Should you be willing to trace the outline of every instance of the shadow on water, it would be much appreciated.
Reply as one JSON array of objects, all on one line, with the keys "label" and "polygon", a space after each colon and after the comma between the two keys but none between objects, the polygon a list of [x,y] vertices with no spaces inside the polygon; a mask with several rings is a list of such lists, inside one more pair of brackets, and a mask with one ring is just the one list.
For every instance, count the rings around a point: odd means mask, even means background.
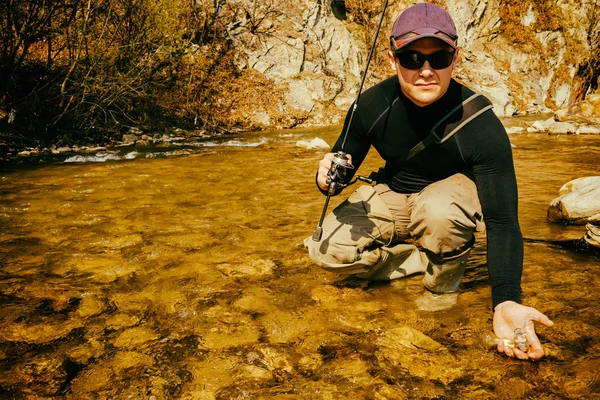
[{"label": "shadow on water", "polygon": [[[536,363],[507,359],[488,348],[483,339],[491,328],[490,291],[485,262],[485,235],[478,235],[460,294],[437,296],[423,290],[420,275],[380,285],[333,275],[312,265],[301,243],[315,229],[324,200],[314,186],[314,169],[323,152],[296,148],[296,140],[322,137],[332,144],[337,129],[252,133],[238,139],[161,150],[161,154],[129,150],[119,154],[93,154],[35,166],[11,166],[0,177],[0,398],[135,399],[346,399],[592,399],[600,394],[600,324],[598,255],[579,248],[584,227],[564,227],[546,222],[547,207],[565,181],[597,173],[600,137],[511,136],[519,183],[521,224],[525,240],[523,301],[544,311],[556,324],[553,329],[538,327],[548,357]],[[374,153],[361,168],[364,175],[380,166]],[[345,199],[349,192],[332,199],[331,209]]]}]

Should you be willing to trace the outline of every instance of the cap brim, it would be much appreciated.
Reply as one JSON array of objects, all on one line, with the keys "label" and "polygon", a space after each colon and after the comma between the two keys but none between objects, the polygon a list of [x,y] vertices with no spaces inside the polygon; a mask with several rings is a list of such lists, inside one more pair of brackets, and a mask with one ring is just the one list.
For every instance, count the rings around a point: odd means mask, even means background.
[{"label": "cap brim", "polygon": [[457,46],[457,40],[452,40],[449,36],[444,36],[434,33],[423,33],[425,34],[420,34],[412,36],[406,38],[402,38],[398,39],[392,38],[391,43],[395,51],[399,50],[408,45],[418,40],[425,38],[434,38],[440,40],[449,45],[455,50]]}]

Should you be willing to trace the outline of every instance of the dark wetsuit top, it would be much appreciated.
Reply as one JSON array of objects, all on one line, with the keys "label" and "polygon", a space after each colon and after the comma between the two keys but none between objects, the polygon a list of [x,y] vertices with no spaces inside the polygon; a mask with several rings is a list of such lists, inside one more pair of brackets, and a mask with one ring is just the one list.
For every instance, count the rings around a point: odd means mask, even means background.
[{"label": "dark wetsuit top", "polygon": [[[487,111],[468,123],[452,137],[440,145],[432,144],[405,163],[409,150],[427,136],[434,125],[451,110],[475,92],[453,80],[444,96],[433,104],[423,107],[416,106],[401,92],[397,76],[394,76],[365,91],[361,96],[359,106],[355,113],[344,151],[352,155],[352,161],[356,171],[369,151],[370,146],[374,146],[385,162],[385,182],[396,192],[409,194],[419,192],[428,185],[457,173],[465,173],[473,179],[476,184],[486,225],[487,237],[487,262],[492,288],[493,307],[506,300],[520,302],[520,286],[523,258],[523,244],[518,220],[517,189],[510,142],[503,126],[491,109]],[[333,148],[333,152],[340,150],[343,133]]]}]

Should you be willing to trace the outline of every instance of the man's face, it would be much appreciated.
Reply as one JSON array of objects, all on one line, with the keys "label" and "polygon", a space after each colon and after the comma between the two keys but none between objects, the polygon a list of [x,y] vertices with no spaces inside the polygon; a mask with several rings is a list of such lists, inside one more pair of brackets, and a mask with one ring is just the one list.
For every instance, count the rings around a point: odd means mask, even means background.
[{"label": "man's face", "polygon": [[[443,96],[448,89],[451,79],[452,72],[455,67],[458,53],[458,48],[451,63],[448,67],[441,69],[433,69],[427,60],[422,67],[416,70],[410,69],[403,67],[395,57],[393,51],[388,51],[388,55],[392,67],[396,72],[398,76],[402,92],[412,101],[417,105],[422,107],[432,104]],[[434,38],[422,38],[402,48],[401,52],[415,52],[425,55],[429,55],[438,52],[450,52],[454,50],[451,47],[442,41]]]}]

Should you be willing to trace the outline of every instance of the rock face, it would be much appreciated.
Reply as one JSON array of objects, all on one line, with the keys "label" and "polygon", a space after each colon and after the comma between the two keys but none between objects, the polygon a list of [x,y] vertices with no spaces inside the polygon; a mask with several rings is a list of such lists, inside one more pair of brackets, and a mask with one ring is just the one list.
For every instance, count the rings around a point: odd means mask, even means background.
[{"label": "rock face", "polygon": [[[458,80],[489,97],[494,104],[496,113],[501,116],[518,114],[550,112],[569,106],[597,89],[597,66],[600,19],[595,17],[600,11],[598,1],[584,0],[501,2],[493,0],[446,0],[435,2],[446,7],[455,20],[459,32],[460,60],[455,76]],[[356,2],[299,0],[295,2],[280,2],[263,5],[241,23],[245,30],[231,26],[230,33],[239,50],[238,65],[240,69],[253,69],[263,74],[285,93],[280,112],[301,112],[305,114],[304,125],[338,124],[355,97],[380,12],[378,6],[372,5],[367,16],[368,33],[358,22],[357,12],[352,8]],[[389,31],[397,15],[413,2],[402,0],[388,7],[372,64],[369,68],[365,89],[391,74],[384,54],[387,49]],[[269,122],[268,115],[262,115],[262,121]],[[595,109],[589,118],[597,118]]]}]

